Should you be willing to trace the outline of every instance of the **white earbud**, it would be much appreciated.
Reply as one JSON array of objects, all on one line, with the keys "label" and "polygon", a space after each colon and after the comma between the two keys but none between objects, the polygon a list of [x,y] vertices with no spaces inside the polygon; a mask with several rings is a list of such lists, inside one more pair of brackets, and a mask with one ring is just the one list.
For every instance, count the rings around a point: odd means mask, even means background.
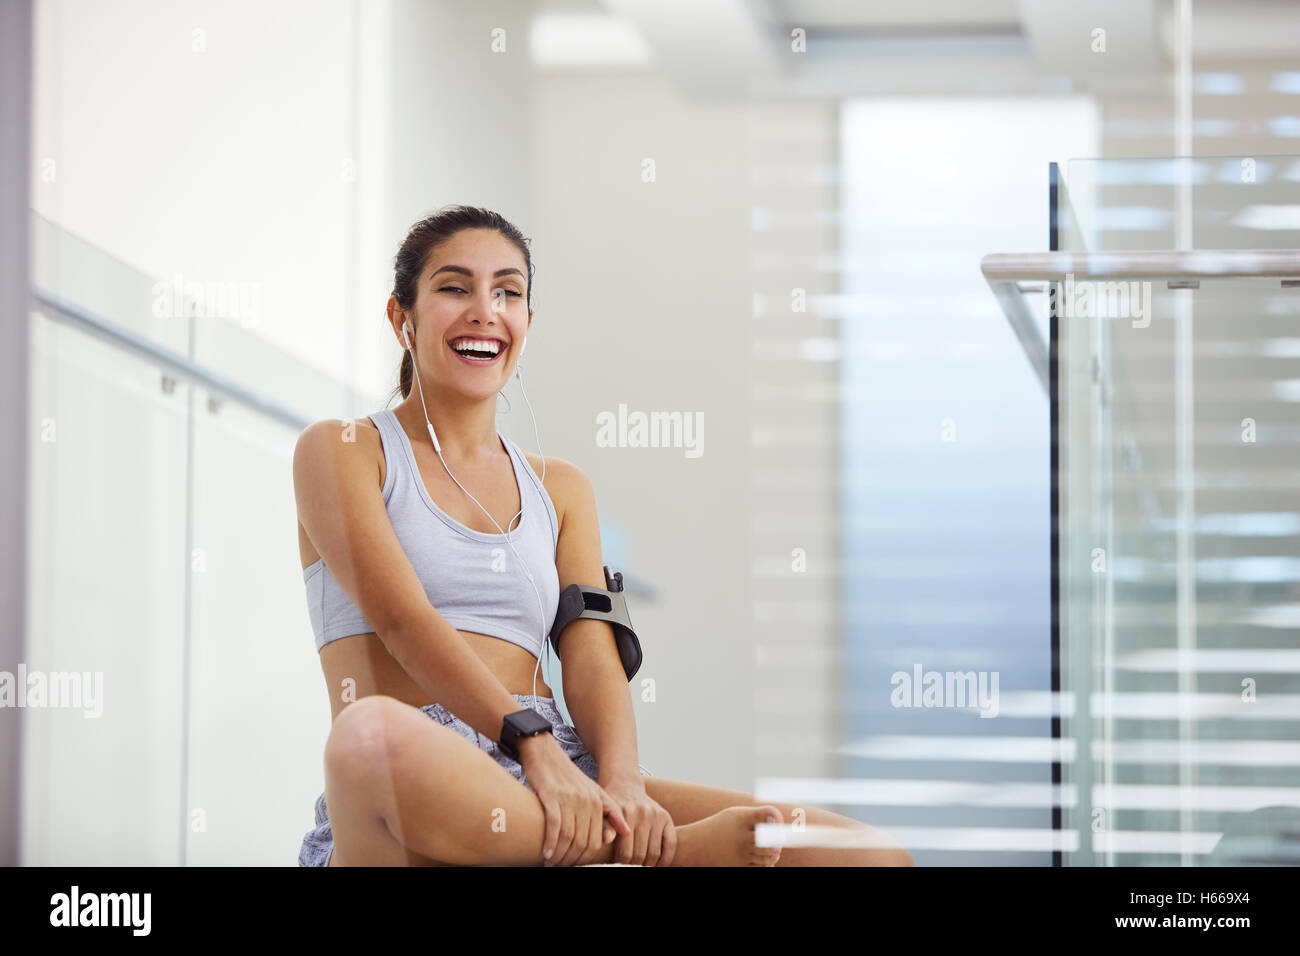
[{"label": "white earbud", "polygon": [[[436,452],[441,456],[441,448],[435,432],[431,423],[426,418],[426,422],[429,433]],[[408,351],[412,350],[408,331],[408,323],[404,322],[402,328],[402,332]],[[412,356],[413,369],[414,367],[414,357]],[[421,397],[423,401],[422,388],[421,390]]]}]

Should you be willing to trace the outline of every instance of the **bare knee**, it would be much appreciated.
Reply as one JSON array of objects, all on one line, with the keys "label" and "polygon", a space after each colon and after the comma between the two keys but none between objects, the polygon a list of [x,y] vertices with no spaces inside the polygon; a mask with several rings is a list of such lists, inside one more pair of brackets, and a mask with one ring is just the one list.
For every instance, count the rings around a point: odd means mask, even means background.
[{"label": "bare knee", "polygon": [[388,761],[393,710],[406,705],[387,695],[370,695],[351,703],[338,714],[333,723],[325,745],[325,763],[327,772],[356,770],[358,764]]}]

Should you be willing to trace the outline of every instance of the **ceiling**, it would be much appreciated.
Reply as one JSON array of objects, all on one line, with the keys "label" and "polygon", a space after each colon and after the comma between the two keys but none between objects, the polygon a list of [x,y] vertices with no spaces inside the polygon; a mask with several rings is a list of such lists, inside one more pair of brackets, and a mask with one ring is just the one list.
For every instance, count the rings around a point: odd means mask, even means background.
[{"label": "ceiling", "polygon": [[[1138,92],[1162,90],[1172,69],[1175,0],[1089,0],[1085,3],[1064,3],[1059,0],[912,0],[906,4],[865,0],[539,0],[533,36],[542,68],[652,68],[663,72],[686,94],[698,98],[953,92],[954,78],[976,93],[1055,93],[1121,86]],[[1300,4],[1286,0],[1194,0],[1192,50],[1194,67],[1300,63]],[[1105,29],[1104,56],[1094,49],[1096,29]],[[801,30],[805,49],[791,49],[795,30]],[[585,35],[604,39],[575,42],[580,23]]]}]

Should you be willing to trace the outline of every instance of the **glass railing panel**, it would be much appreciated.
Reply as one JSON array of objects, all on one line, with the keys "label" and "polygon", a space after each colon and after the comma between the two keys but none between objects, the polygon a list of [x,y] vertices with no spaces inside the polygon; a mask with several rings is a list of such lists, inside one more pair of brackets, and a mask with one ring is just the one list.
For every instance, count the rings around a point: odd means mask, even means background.
[{"label": "glass railing panel", "polygon": [[1192,249],[1300,249],[1300,218],[1295,211],[1300,200],[1300,155],[1224,156],[1184,158],[1076,159],[1066,163],[1066,181],[1078,222],[1077,234],[1062,236],[1062,250],[1165,250],[1178,248],[1178,213],[1181,189],[1185,193],[1192,219]]},{"label": "glass railing panel", "polygon": [[30,673],[79,675],[88,706],[28,707],[24,717],[23,865],[174,865],[179,859],[183,696],[181,669],[185,584],[185,389],[164,390],[157,368],[34,314],[30,445],[29,623],[25,664]]},{"label": "glass railing panel", "polygon": [[294,431],[237,405],[224,403],[214,414],[203,404],[194,415],[192,592],[188,760],[189,807],[192,817],[185,863],[192,865],[291,865],[296,859],[302,834],[312,826],[312,804],[323,788],[322,752],[330,725],[330,710],[321,678],[308,615],[297,539],[292,469]]},{"label": "glass railing panel", "polygon": [[319,677],[297,546],[291,453],[301,426],[313,420],[383,408],[387,395],[356,393],[225,316],[169,307],[158,281],[35,215],[33,344],[32,533],[28,670],[85,674],[102,681],[102,716],[82,717],[85,708],[29,708],[24,731],[24,863],[39,865],[293,864],[323,783],[322,750],[329,728],[329,708]]},{"label": "glass railing panel", "polygon": [[[1061,455],[1062,687],[1069,702],[1062,728],[1065,780],[1078,787],[1079,803],[1064,808],[1064,829],[1077,835],[1078,847],[1064,862],[1077,865],[1200,865],[1277,862],[1288,854],[1285,834],[1300,818],[1300,764],[1294,729],[1299,710],[1300,544],[1296,525],[1300,464],[1294,452],[1300,433],[1300,292],[1290,265],[1277,274],[1234,278],[1178,273],[1133,281],[1138,303],[1115,309],[1116,301],[1061,319],[1058,345]],[[1194,250],[1292,250],[1300,248],[1296,157],[1199,157],[1193,160],[1088,160],[1069,163],[1070,194],[1081,228],[1076,236],[1062,234],[1064,251],[1151,251],[1177,249],[1179,209],[1191,215]]]},{"label": "glass railing panel", "polygon": [[[381,389],[352,389],[322,371],[307,364],[263,336],[256,326],[245,328],[235,311],[232,317],[210,316],[194,323],[195,359],[203,366],[291,411],[304,421],[365,415],[384,406],[388,394]],[[225,299],[236,303],[245,295],[233,284]],[[382,334],[383,328],[375,327],[375,335]]]},{"label": "glass railing panel", "polygon": [[32,266],[33,285],[40,290],[45,290],[152,342],[183,355],[187,353],[190,339],[187,322],[177,317],[168,297],[155,279],[111,255],[88,240],[61,227],[33,211],[31,218]]}]

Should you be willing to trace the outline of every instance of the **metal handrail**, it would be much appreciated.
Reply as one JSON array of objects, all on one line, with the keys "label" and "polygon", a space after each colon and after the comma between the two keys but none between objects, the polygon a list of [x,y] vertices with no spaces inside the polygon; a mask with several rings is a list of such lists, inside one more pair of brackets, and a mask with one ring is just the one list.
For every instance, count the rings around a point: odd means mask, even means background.
[{"label": "metal handrail", "polygon": [[1300,250],[1223,250],[996,253],[983,256],[980,268],[1020,343],[1046,394],[1050,394],[1048,347],[1023,298],[1019,282],[1032,281],[1062,282],[1071,277],[1075,280],[1165,279],[1170,281],[1242,278],[1281,278],[1286,285],[1300,277]]},{"label": "metal handrail", "polygon": [[1063,280],[1068,274],[1078,278],[1210,279],[1244,277],[1300,278],[1300,250],[1258,250],[1117,251],[1079,252],[998,253],[987,255],[981,260],[981,269],[988,281]]},{"label": "metal handrail", "polygon": [[305,429],[311,421],[281,403],[219,374],[181,354],[166,348],[127,328],[103,318],[41,287],[33,285],[30,293],[37,309],[50,318],[85,332],[115,347],[134,354],[195,384],[299,431]]}]

